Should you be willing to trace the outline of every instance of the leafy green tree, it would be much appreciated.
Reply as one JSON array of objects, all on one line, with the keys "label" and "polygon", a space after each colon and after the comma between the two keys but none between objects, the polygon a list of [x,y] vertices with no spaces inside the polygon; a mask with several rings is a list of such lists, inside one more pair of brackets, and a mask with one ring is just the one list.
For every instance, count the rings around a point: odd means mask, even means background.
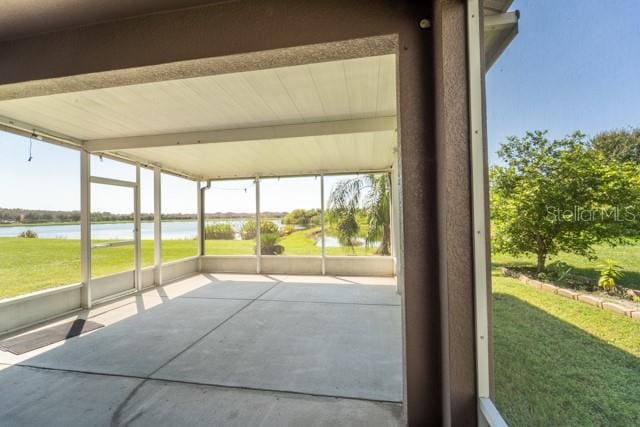
[{"label": "leafy green tree", "polygon": [[592,146],[598,151],[607,159],[611,161],[630,162],[640,165],[640,128],[633,128],[631,129],[620,129],[600,133],[592,138]]},{"label": "leafy green tree", "polygon": [[600,151],[592,149],[581,132],[577,132],[563,139],[550,141],[545,131],[528,132],[523,138],[510,137],[497,153],[505,165],[490,167],[490,192],[493,244],[497,251],[517,256],[529,253],[537,256],[536,269],[538,273],[543,271],[548,256],[563,251],[594,258],[593,245],[602,242],[613,244],[626,243],[628,237],[637,235],[640,218],[640,175],[636,166],[629,162],[608,162]]},{"label": "leafy green tree", "polygon": [[367,246],[373,242],[380,242],[375,254],[382,255],[390,255],[390,178],[388,174],[370,174],[341,181],[337,184],[330,195],[328,217],[329,221],[336,229],[341,243],[353,246],[353,242],[360,232],[360,226],[358,218],[363,212],[367,222],[366,241]]}]

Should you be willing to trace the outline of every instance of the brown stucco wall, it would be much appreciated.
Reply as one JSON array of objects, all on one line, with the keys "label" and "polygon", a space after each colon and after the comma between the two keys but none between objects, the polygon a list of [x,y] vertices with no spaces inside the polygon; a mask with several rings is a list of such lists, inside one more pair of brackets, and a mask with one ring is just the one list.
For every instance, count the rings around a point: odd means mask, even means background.
[{"label": "brown stucco wall", "polygon": [[[246,0],[127,19],[0,43],[0,95],[9,98],[144,81],[188,76],[195,65],[208,63],[209,71],[224,72],[255,67],[282,65],[370,54],[378,49],[391,49],[398,54],[399,134],[403,189],[404,255],[405,277],[404,310],[406,369],[406,414],[409,425],[469,425],[476,421],[472,282],[468,132],[464,0],[413,1],[368,0]],[[434,26],[425,30],[419,27],[420,19],[429,19]],[[255,61],[254,52],[261,52],[261,61]]]}]

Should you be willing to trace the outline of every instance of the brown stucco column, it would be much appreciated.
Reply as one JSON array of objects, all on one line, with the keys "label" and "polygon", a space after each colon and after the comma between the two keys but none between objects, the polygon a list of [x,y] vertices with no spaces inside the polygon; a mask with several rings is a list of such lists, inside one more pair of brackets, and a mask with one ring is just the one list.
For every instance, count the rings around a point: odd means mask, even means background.
[{"label": "brown stucco column", "polygon": [[[476,419],[474,354],[470,190],[466,72],[465,15],[464,0],[409,1],[373,0],[242,0],[94,24],[0,43],[0,100],[123,85],[393,53],[397,54],[399,141],[403,196],[404,333],[405,345],[405,411],[409,425],[472,425]],[[427,19],[431,26],[419,24]]]},{"label": "brown stucco column", "polygon": [[439,276],[441,318],[443,425],[476,425],[476,379],[474,313],[472,229],[471,173],[467,68],[466,9],[464,0],[443,0],[436,3],[434,14],[434,27],[436,136],[438,196],[437,201],[438,231]]}]

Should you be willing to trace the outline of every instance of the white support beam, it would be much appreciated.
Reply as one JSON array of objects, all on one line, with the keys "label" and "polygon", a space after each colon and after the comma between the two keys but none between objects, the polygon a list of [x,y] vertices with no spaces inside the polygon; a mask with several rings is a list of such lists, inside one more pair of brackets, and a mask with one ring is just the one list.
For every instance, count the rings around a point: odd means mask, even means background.
[{"label": "white support beam", "polygon": [[163,282],[162,279],[162,237],[161,214],[161,169],[157,166],[154,170],[154,282],[157,286],[161,286]]},{"label": "white support beam", "polygon": [[478,425],[484,427],[508,427],[508,425],[502,417],[497,409],[493,403],[489,398],[478,398],[478,406],[479,420]]},{"label": "white support beam", "polygon": [[197,232],[198,252],[198,256],[203,256],[205,251],[205,239],[204,230],[205,226],[204,203],[204,189],[205,187],[201,187],[201,183],[196,181],[197,187]]},{"label": "white support beam", "polygon": [[136,186],[136,182],[122,180],[102,177],[98,176],[91,176],[90,181],[91,183],[123,187],[134,188],[134,190]]},{"label": "white support beam", "polygon": [[4,116],[0,116],[0,130],[4,130],[8,132],[26,137],[31,137],[34,133],[39,141],[40,140],[53,144],[75,149],[82,149],[83,141],[55,132]]},{"label": "white support beam", "polygon": [[394,259],[394,267],[396,278],[396,285],[398,294],[402,294],[404,290],[403,247],[402,245],[403,239],[402,199],[401,182],[401,175],[400,160],[398,150],[394,154],[394,164],[390,174],[390,182],[391,186],[390,190],[391,204],[391,229],[392,255]]},{"label": "white support beam", "polygon": [[82,285],[81,300],[83,308],[88,309],[92,307],[91,280],[91,198],[90,167],[90,161],[89,154],[85,151],[80,151],[80,184],[81,204],[80,209],[81,213],[80,217],[81,221],[81,279]]},{"label": "white support beam", "polygon": [[296,124],[206,131],[172,134],[117,138],[86,141],[84,145],[89,152],[103,152],[107,151],[169,146],[203,144],[245,141],[307,137],[329,135],[366,133],[377,131],[388,131],[396,129],[397,121],[395,116],[384,117]]},{"label": "white support beam", "polygon": [[256,268],[257,274],[261,274],[261,229],[260,196],[260,177],[256,175],[255,179],[256,195]]},{"label": "white support beam", "polygon": [[142,290],[142,272],[141,274],[142,266],[141,241],[141,203],[140,180],[140,166],[136,165],[136,184],[134,188],[134,250],[135,270],[134,281],[136,290]]},{"label": "white support beam", "polygon": [[[0,116],[0,130],[28,138],[35,134],[37,139],[41,141],[71,149],[80,150],[84,149],[85,141],[81,140],[27,123],[4,116]],[[145,168],[151,169],[157,166],[161,167],[163,172],[175,176],[192,180],[201,179],[201,177],[195,177],[184,172],[160,165],[152,165],[146,160],[133,155],[114,152],[108,153],[101,153],[102,157],[132,165],[139,165]]]},{"label": "white support beam", "polygon": [[489,310],[488,306],[490,294],[488,278],[489,267],[488,263],[487,196],[488,191],[486,175],[486,167],[484,107],[484,100],[483,33],[480,0],[467,0],[468,64],[470,137],[471,151],[472,208],[474,266],[474,282],[476,346],[477,390],[479,398],[490,398]]},{"label": "white support beam", "polygon": [[91,245],[91,248],[94,249],[109,248],[127,246],[135,246],[135,239],[133,240],[119,241],[113,242],[94,244],[96,245]]},{"label": "white support beam", "polygon": [[321,245],[322,267],[322,275],[326,275],[326,258],[325,235],[325,218],[324,183],[324,174],[321,174],[320,177],[321,180],[320,185],[321,189],[320,193],[321,201]]}]

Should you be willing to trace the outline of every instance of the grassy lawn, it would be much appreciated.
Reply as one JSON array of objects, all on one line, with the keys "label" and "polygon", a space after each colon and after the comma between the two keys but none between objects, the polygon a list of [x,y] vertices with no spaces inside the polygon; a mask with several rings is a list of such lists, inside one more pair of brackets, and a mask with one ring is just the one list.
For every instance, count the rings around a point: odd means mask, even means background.
[{"label": "grassy lawn", "polygon": [[[598,266],[603,259],[610,259],[614,260],[624,268],[625,274],[623,278],[618,281],[622,286],[635,289],[640,289],[640,244],[631,246],[623,246],[611,247],[607,245],[599,245],[594,247],[599,259],[594,261],[577,255],[562,253],[549,259],[547,265],[555,261],[561,261],[566,263],[572,267],[572,273],[592,278],[597,280],[599,276]],[[515,265],[533,267],[535,266],[535,260],[533,256],[525,257],[514,257],[509,255],[499,254],[492,254],[492,261],[494,265],[503,266]]]},{"label": "grassy lawn", "polygon": [[[314,229],[302,230],[294,232],[282,238],[279,243],[285,247],[283,255],[298,256],[310,255],[321,256],[321,249],[315,242],[314,233],[319,232],[319,227]],[[207,240],[205,254],[210,255],[251,255],[255,253],[255,240]],[[352,248],[346,247],[326,247],[326,253],[329,256],[374,255],[375,247],[356,246]]]},{"label": "grassy lawn", "polygon": [[[0,299],[66,284],[76,283],[80,281],[80,244],[79,240],[53,239],[0,238]],[[133,269],[133,246],[117,247],[92,250],[92,273],[95,277]],[[208,255],[250,255],[254,253],[255,242],[251,240],[206,240],[204,252]],[[320,255],[320,249],[309,235],[313,231],[303,230],[291,234],[282,238],[281,244],[285,246],[285,255]],[[197,255],[197,242],[193,240],[164,240],[163,245],[163,263]],[[372,255],[375,248],[355,247],[357,248],[327,248],[327,255]],[[153,240],[142,240],[142,267],[148,267],[154,264]]]},{"label": "grassy lawn", "polygon": [[593,425],[626,426],[640,426],[640,322],[524,286],[515,279],[502,277],[494,271],[493,281],[494,311],[494,344],[496,395],[497,405],[508,424],[522,426],[589,426]]},{"label": "grassy lawn", "polygon": [[[80,282],[80,240],[49,239],[0,238],[0,298],[4,298],[66,284]],[[94,277],[133,269],[133,246],[97,249],[92,252],[92,272]],[[163,242],[163,258],[165,262],[196,255],[197,251],[196,242],[191,240],[168,240]],[[142,264],[144,268],[153,265],[153,241],[142,240]]]}]

